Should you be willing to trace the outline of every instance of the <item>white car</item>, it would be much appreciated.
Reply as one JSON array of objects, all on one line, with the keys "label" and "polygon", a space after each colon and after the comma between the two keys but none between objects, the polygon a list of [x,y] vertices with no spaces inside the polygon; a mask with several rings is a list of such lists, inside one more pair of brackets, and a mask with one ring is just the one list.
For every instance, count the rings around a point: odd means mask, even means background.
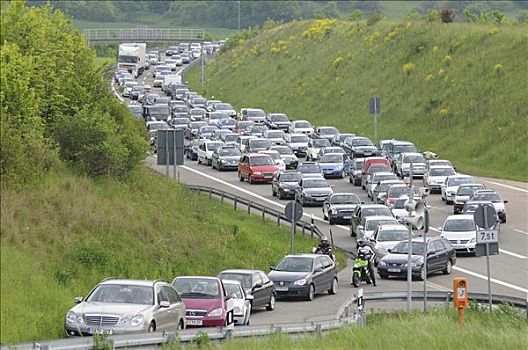
[{"label": "white car", "polygon": [[451,176],[457,174],[452,167],[443,165],[444,166],[440,166],[434,165],[429,167],[426,171],[423,180],[424,187],[429,188],[431,194],[434,191],[441,192],[441,184],[445,182],[446,177]]},{"label": "white car", "polygon": [[244,289],[239,281],[232,280],[222,279],[222,283],[224,286],[227,297],[231,297],[234,303],[233,313],[234,323],[237,325],[249,325],[249,320],[251,312],[251,302],[253,299],[253,295],[247,295]]},{"label": "white car", "polygon": [[122,92],[123,97],[130,97],[130,94],[134,86],[138,86],[138,82],[134,81],[126,81],[123,88],[123,94]]},{"label": "white car", "polygon": [[292,121],[289,127],[288,132],[291,134],[295,133],[306,134],[311,134],[315,131],[311,123],[305,120],[295,120],[297,121]]},{"label": "white car", "polygon": [[198,149],[197,156],[197,160],[198,164],[201,164],[212,165],[212,157],[213,153],[218,147],[226,145],[221,141],[209,141],[209,140],[199,146]]},{"label": "white car", "polygon": [[379,173],[374,173],[368,181],[366,187],[367,192],[367,196],[373,200],[374,201],[375,200],[373,195],[376,188],[380,183],[382,181],[390,181],[388,180],[398,181],[398,179],[397,175],[391,172],[377,172]]},{"label": "white car", "polygon": [[367,216],[364,221],[364,225],[358,225],[359,236],[362,236],[367,239],[372,240],[373,238],[374,232],[379,225],[392,224],[396,225],[400,223],[397,220],[397,219],[391,216]]},{"label": "white car", "polygon": [[497,213],[501,223],[506,223],[506,212],[505,203],[508,203],[508,201],[503,199],[499,193],[494,190],[477,190],[471,198],[471,201],[490,201],[494,207]]},{"label": "white car", "polygon": [[316,161],[319,157],[320,152],[321,148],[330,147],[331,145],[329,140],[324,138],[318,139],[313,139],[313,138],[309,140],[308,145],[306,159],[308,161]]},{"label": "white car", "polygon": [[413,177],[423,177],[425,172],[426,162],[424,156],[420,153],[403,152],[399,155],[396,160],[396,173],[402,178],[410,176],[411,168],[411,162],[413,165]]},{"label": "white car", "polygon": [[429,159],[431,160],[427,160],[427,166],[428,168],[440,166],[443,167],[450,167],[454,170],[456,170],[453,166],[451,162],[449,160],[437,159]]},{"label": "white car", "polygon": [[266,154],[270,155],[270,156],[274,162],[278,167],[281,172],[286,170],[286,166],[285,163],[280,154],[278,151],[270,150],[265,150],[263,151],[259,151],[258,153]]},{"label": "white car", "polygon": [[457,251],[470,252],[474,252],[476,244],[476,227],[472,213],[463,215],[451,215],[446,218],[443,225],[439,228],[441,231],[441,237],[446,238]]},{"label": "white car", "polygon": [[306,156],[307,152],[308,144],[309,140],[310,140],[308,136],[304,134],[292,134],[290,133],[285,135],[286,142],[292,149],[294,153],[297,157],[302,157]]},{"label": "white car", "polygon": [[464,206],[466,202],[470,200],[471,196],[478,190],[486,189],[484,185],[477,183],[473,184],[463,184],[459,186],[455,195],[453,202],[454,203],[453,208],[453,214],[457,214],[461,213]]},{"label": "white car", "polygon": [[389,253],[389,252],[395,245],[401,241],[409,239],[409,228],[402,224],[382,224],[377,227],[373,235],[372,240],[375,250],[377,258],[380,258]]},{"label": "white car", "polygon": [[263,137],[268,139],[272,144],[280,145],[285,143],[285,135],[284,131],[280,130],[267,130],[263,132]]},{"label": "white car", "polygon": [[467,175],[453,175],[447,177],[441,186],[441,199],[447,203],[445,204],[452,204],[456,193],[460,185],[470,183],[476,183],[475,179],[471,176]]}]

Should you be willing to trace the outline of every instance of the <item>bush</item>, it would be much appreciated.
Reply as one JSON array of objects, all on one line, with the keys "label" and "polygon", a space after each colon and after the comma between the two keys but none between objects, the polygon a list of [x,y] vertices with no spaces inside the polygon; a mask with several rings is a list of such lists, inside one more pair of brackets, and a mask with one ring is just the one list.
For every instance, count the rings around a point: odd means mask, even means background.
[{"label": "bush", "polygon": [[453,22],[456,15],[453,9],[449,8],[447,9],[443,9],[441,12],[441,17],[442,23],[451,23]]},{"label": "bush", "polygon": [[369,26],[372,26],[383,20],[385,17],[380,13],[375,13],[369,17],[367,21],[367,25]]}]

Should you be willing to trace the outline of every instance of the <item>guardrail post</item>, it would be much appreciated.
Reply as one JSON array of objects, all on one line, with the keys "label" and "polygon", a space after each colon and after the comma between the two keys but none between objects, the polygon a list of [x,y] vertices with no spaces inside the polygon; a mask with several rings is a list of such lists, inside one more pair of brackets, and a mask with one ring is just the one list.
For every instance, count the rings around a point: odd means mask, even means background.
[{"label": "guardrail post", "polygon": [[302,227],[302,235],[305,235],[305,225],[303,222]]},{"label": "guardrail post", "polygon": [[232,338],[232,331],[231,329],[227,329],[225,335],[225,339],[227,340],[231,340]]},{"label": "guardrail post", "polygon": [[322,336],[322,328],[321,324],[316,324],[315,328],[316,330],[316,334],[320,336],[321,334]]},{"label": "guardrail post", "polygon": [[277,223],[278,227],[280,227],[280,223],[281,215],[280,213],[277,213]]},{"label": "guardrail post", "polygon": [[248,201],[247,206],[247,213],[250,214],[251,210],[251,203],[252,202]]},{"label": "guardrail post", "polygon": [[266,209],[264,206],[262,209],[262,219],[264,222],[265,218]]},{"label": "guardrail post", "polygon": [[276,334],[280,334],[282,331],[282,327],[278,326],[276,327],[275,328],[275,332]]},{"label": "guardrail post", "polygon": [[347,305],[344,310],[344,315],[347,319],[350,315],[350,312],[349,305]]},{"label": "guardrail post", "polygon": [[224,193],[222,190],[221,197],[221,203],[224,203]]},{"label": "guardrail post", "polygon": [[211,200],[212,198],[212,191],[213,190],[209,189],[208,194],[209,199]]},{"label": "guardrail post", "polygon": [[236,212],[237,208],[237,203],[238,199],[235,195],[234,200],[234,209]]}]

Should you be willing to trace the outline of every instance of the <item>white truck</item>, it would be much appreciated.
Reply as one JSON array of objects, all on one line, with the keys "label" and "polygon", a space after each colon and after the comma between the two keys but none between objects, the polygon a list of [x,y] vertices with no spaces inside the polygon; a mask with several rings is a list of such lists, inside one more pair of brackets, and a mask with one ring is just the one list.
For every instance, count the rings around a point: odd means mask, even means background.
[{"label": "white truck", "polygon": [[161,90],[165,92],[170,83],[176,84],[180,84],[182,83],[182,79],[180,75],[167,75],[163,76],[163,81],[161,86]]},{"label": "white truck", "polygon": [[123,43],[119,45],[118,62],[118,68],[124,68],[128,70],[136,78],[144,72],[146,62],[146,43]]}]

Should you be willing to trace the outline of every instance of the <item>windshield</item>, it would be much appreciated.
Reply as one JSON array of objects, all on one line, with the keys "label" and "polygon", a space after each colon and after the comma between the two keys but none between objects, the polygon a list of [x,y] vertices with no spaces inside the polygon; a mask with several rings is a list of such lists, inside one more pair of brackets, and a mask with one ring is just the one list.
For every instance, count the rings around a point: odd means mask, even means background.
[{"label": "windshield", "polygon": [[343,156],[339,154],[324,154],[320,161],[322,163],[343,163]]},{"label": "windshield", "polygon": [[207,144],[207,147],[208,151],[213,151],[224,145],[223,142],[211,142]]},{"label": "windshield", "polygon": [[278,152],[282,155],[292,155],[293,153],[292,149],[288,147],[277,147],[272,149]]},{"label": "windshield", "polygon": [[280,181],[283,182],[298,182],[302,179],[302,175],[298,173],[285,173],[280,176]]},{"label": "windshield", "polygon": [[410,193],[410,188],[405,186],[399,186],[397,187],[391,187],[388,191],[388,197],[391,198],[397,198],[405,194],[409,195]]},{"label": "windshield", "polygon": [[[224,119],[226,119],[228,117],[225,113],[221,112],[213,112],[209,113],[209,120]],[[236,121],[235,122],[236,124]]]},{"label": "windshield", "polygon": [[225,142],[236,142],[236,139],[240,136],[236,134],[226,134],[228,135],[224,135],[223,138]]},{"label": "windshield", "polygon": [[320,130],[320,134],[323,135],[334,135],[338,134],[338,133],[337,129],[333,128],[323,128],[321,129]]},{"label": "windshield", "polygon": [[304,135],[299,135],[297,136],[291,136],[290,138],[290,142],[293,143],[308,143],[309,141],[309,137]]},{"label": "windshield", "polygon": [[377,183],[381,181],[390,180],[397,180],[397,176],[394,174],[379,175],[375,174],[374,176],[373,174],[373,178],[372,182],[375,183]]},{"label": "windshield", "polygon": [[230,118],[228,119],[223,119],[219,122],[223,125],[226,126],[236,126],[236,121],[234,119],[230,119]]},{"label": "windshield", "polygon": [[206,299],[215,299],[220,297],[220,287],[218,281],[214,279],[188,278],[176,278],[174,285],[175,288],[181,296],[183,298]]},{"label": "windshield", "polygon": [[172,123],[176,125],[187,125],[189,121],[187,118],[176,118],[172,120]]},{"label": "windshield", "polygon": [[274,163],[271,157],[269,156],[255,156],[250,158],[250,165],[253,166],[257,166],[274,165]]},{"label": "windshield", "polygon": [[321,173],[321,169],[318,165],[312,164],[303,164],[299,165],[297,170],[302,173]]},{"label": "windshield", "polygon": [[352,146],[373,146],[372,142],[368,139],[360,138],[356,138],[352,140]]},{"label": "windshield", "polygon": [[324,153],[335,153],[344,154],[346,153],[342,148],[338,147],[327,147],[323,149],[324,151]]},{"label": "windshield", "polygon": [[187,113],[189,112],[189,108],[187,106],[177,105],[178,106],[173,106],[173,111],[177,113]]},{"label": "windshield", "polygon": [[222,279],[232,280],[240,282],[243,288],[248,289],[252,287],[252,278],[250,274],[223,272],[225,273],[221,273],[219,277]]},{"label": "windshield", "polygon": [[[409,243],[404,241],[399,243],[392,249],[391,253],[398,254],[408,254],[409,252]],[[415,255],[423,255],[424,251],[424,246],[423,242],[412,242],[412,254]]]},{"label": "windshield", "polygon": [[354,163],[354,169],[358,170],[362,169],[363,165],[363,161],[357,161],[355,162]]},{"label": "windshield", "polygon": [[397,154],[401,153],[412,152],[417,152],[417,148],[413,145],[394,145],[393,149],[393,153]]},{"label": "windshield", "polygon": [[372,216],[392,216],[391,210],[386,207],[380,207],[378,208],[363,208],[362,211],[362,215],[363,217]]},{"label": "windshield", "polygon": [[358,195],[350,194],[341,194],[337,195],[333,195],[330,199],[330,203],[333,204],[360,204],[360,199],[356,196]]},{"label": "windshield", "polygon": [[164,129],[168,128],[168,124],[164,122],[160,123],[152,123],[148,125],[149,130],[157,130]]},{"label": "windshield", "polygon": [[236,299],[243,299],[244,297],[241,290],[240,285],[233,283],[227,283],[223,282],[225,290],[227,296],[233,297]]},{"label": "windshield", "polygon": [[371,165],[366,173],[370,175],[379,172],[386,172],[391,170],[385,165]]},{"label": "windshield", "polygon": [[369,220],[367,221],[366,230],[375,230],[378,225],[383,224],[387,224],[398,223],[394,220],[382,219],[372,219],[374,220]]},{"label": "windshield", "polygon": [[380,185],[378,187],[378,191],[381,192],[386,192],[389,188],[390,187],[395,183],[391,182],[387,182],[385,183],[380,183]]},{"label": "windshield", "polygon": [[271,121],[274,122],[288,122],[288,118],[284,115],[272,115],[270,118]]},{"label": "windshield", "polygon": [[447,220],[444,225],[444,231],[459,232],[469,231],[473,231],[476,230],[475,224],[473,220],[471,219],[454,219],[452,220]]},{"label": "windshield", "polygon": [[408,230],[402,230],[383,230],[379,232],[377,236],[377,240],[378,242],[391,241],[401,241],[409,238],[409,234]]},{"label": "windshield", "polygon": [[203,126],[205,127],[201,127],[200,130],[201,133],[212,133],[216,130],[218,129],[216,127],[208,126]]},{"label": "windshield", "polygon": [[265,117],[265,115],[263,111],[261,110],[247,110],[247,112],[246,112],[248,117],[251,118],[261,117]]},{"label": "windshield", "polygon": [[305,257],[286,257],[280,261],[278,265],[273,269],[276,271],[299,272],[312,272],[313,259]]},{"label": "windshield", "polygon": [[310,123],[303,121],[299,121],[301,122],[295,122],[294,127],[297,128],[310,128],[312,127]]},{"label": "windshield", "polygon": [[281,140],[284,136],[285,135],[283,131],[269,131],[267,134],[267,138],[281,138]]},{"label": "windshield", "polygon": [[205,122],[193,122],[190,124],[190,128],[193,129],[200,129],[202,127],[207,125],[207,123]]},{"label": "windshield", "polygon": [[498,193],[480,193],[472,196],[471,199],[477,201],[490,201],[494,203],[499,203],[503,201],[501,197]]},{"label": "windshield", "polygon": [[193,99],[192,103],[195,104],[204,104],[206,103],[206,99],[204,98],[197,98]]},{"label": "windshield", "polygon": [[123,55],[119,55],[118,58],[118,62],[127,63],[137,63],[139,58],[138,56],[131,56]]},{"label": "windshield", "polygon": [[473,183],[474,181],[474,179],[469,177],[456,177],[454,178],[450,178],[448,184],[448,186],[457,186],[463,184],[469,183]]},{"label": "windshield", "polygon": [[468,196],[472,195],[475,191],[483,188],[480,186],[460,186],[457,191],[457,195]]},{"label": "windshield", "polygon": [[313,146],[316,147],[327,147],[331,145],[328,139],[314,139],[313,142]]},{"label": "windshield", "polygon": [[451,168],[432,168],[431,170],[430,168],[429,176],[447,176],[454,175],[455,173],[453,169]]},{"label": "windshield", "polygon": [[405,163],[425,163],[425,160],[423,156],[421,155],[405,155],[403,161]]},{"label": "windshield", "polygon": [[280,154],[277,152],[271,152],[267,153],[267,152],[264,154],[268,154],[273,160],[277,160],[281,159]]},{"label": "windshield", "polygon": [[407,197],[406,199],[398,199],[394,204],[393,208],[396,209],[403,209],[406,207],[404,206],[406,201],[407,201]]},{"label": "windshield", "polygon": [[330,187],[328,183],[324,180],[322,179],[320,179],[315,180],[305,180],[303,183],[303,187],[306,188],[326,188]]},{"label": "windshield", "polygon": [[137,304],[148,305],[154,305],[154,294],[153,287],[121,284],[101,284],[89,296],[86,301],[89,302],[112,303]]},{"label": "windshield", "polygon": [[224,103],[218,103],[216,104],[215,105],[215,110],[233,110],[233,108],[230,104]]},{"label": "windshield", "polygon": [[270,143],[269,140],[259,139],[255,140],[250,140],[250,142],[249,144],[251,148],[266,148],[270,147]]}]

